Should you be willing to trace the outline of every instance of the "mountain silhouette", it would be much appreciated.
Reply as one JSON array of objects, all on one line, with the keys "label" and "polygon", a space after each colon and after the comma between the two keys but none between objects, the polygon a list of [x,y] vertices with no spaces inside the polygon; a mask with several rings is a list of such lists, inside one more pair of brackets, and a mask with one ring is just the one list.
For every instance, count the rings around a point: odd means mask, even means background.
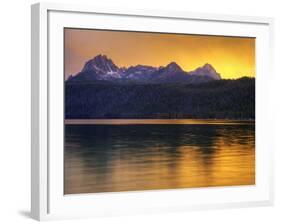
[{"label": "mountain silhouette", "polygon": [[117,66],[112,60],[105,55],[99,55],[87,61],[81,71],[75,75],[69,77],[65,83],[65,119],[107,119],[130,118],[137,119],[141,118],[148,119],[192,118],[201,119],[255,119],[255,78],[249,78],[245,77],[234,80],[229,80],[221,79],[220,75],[211,64],[207,63],[201,67],[189,72],[184,71],[176,62],[172,62],[164,66],[156,67],[145,65],[137,65],[126,68]]},{"label": "mountain silhouette", "polygon": [[105,55],[98,55],[93,58],[87,61],[84,66],[82,70],[77,74],[69,77],[67,81],[72,82],[93,82],[103,80],[107,81],[144,83],[179,83],[177,82],[186,83],[202,83],[214,80],[221,80],[220,74],[216,72],[212,65],[208,64],[208,63],[203,66],[198,68],[193,71],[189,72],[184,71],[176,62],[172,62],[165,66],[155,67],[151,66],[143,65],[130,66],[129,68],[120,68],[109,58]]}]

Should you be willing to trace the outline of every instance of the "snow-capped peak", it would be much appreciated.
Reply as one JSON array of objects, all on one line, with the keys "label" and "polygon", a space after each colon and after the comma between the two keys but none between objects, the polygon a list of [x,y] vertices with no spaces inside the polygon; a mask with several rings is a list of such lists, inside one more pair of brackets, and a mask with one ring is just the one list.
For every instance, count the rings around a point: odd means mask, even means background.
[{"label": "snow-capped peak", "polygon": [[101,79],[105,79],[110,77],[115,78],[120,78],[121,76],[122,70],[121,70],[113,63],[111,59],[107,58],[107,56],[106,55],[102,55],[100,54],[86,62],[82,70],[82,72],[93,72],[96,74],[105,77],[101,77]]}]

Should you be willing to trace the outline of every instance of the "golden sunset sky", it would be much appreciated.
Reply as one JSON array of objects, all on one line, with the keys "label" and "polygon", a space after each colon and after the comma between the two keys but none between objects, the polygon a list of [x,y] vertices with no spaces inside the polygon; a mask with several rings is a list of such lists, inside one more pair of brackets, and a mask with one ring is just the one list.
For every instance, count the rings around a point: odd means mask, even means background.
[{"label": "golden sunset sky", "polygon": [[89,29],[73,29],[65,28],[65,78],[72,74],[78,73],[83,67],[86,61],[94,57],[99,54],[106,54],[118,67],[126,67],[139,64],[155,66],[164,66],[173,61],[180,65],[183,70],[187,71],[191,71],[207,63],[211,64],[221,76],[223,78],[238,78],[244,76],[255,77],[255,38],[215,36],[201,35],[173,34],[117,31],[87,30]]}]

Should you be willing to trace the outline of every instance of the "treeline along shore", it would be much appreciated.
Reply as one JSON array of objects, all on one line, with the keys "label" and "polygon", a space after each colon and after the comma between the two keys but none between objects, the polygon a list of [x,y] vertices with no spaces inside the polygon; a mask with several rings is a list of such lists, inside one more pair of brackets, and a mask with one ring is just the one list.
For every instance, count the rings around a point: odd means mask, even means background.
[{"label": "treeline along shore", "polygon": [[244,77],[236,80],[228,80],[222,79],[196,84],[174,83],[147,83],[115,82],[103,80],[98,80],[91,82],[71,82],[65,81],[65,119],[224,119],[255,120],[255,78]]}]

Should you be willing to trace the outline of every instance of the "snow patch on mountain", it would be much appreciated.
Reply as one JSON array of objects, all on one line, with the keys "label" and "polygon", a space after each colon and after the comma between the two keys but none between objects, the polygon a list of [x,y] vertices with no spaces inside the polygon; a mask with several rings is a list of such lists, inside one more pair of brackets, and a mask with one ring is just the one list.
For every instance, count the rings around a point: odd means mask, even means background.
[{"label": "snow patch on mountain", "polygon": [[106,80],[110,81],[117,80],[129,80],[141,82],[162,83],[168,82],[171,83],[175,82],[192,83],[199,83],[213,80],[217,80],[221,79],[220,74],[216,72],[212,65],[207,63],[203,66],[198,68],[193,71],[189,72],[184,71],[176,62],[172,62],[165,66],[155,67],[151,66],[143,65],[130,66],[129,68],[123,67],[120,68],[114,64],[112,60],[105,55],[100,54],[86,62],[81,72],[80,72],[74,76],[73,75],[69,77],[68,81],[83,81]]}]

